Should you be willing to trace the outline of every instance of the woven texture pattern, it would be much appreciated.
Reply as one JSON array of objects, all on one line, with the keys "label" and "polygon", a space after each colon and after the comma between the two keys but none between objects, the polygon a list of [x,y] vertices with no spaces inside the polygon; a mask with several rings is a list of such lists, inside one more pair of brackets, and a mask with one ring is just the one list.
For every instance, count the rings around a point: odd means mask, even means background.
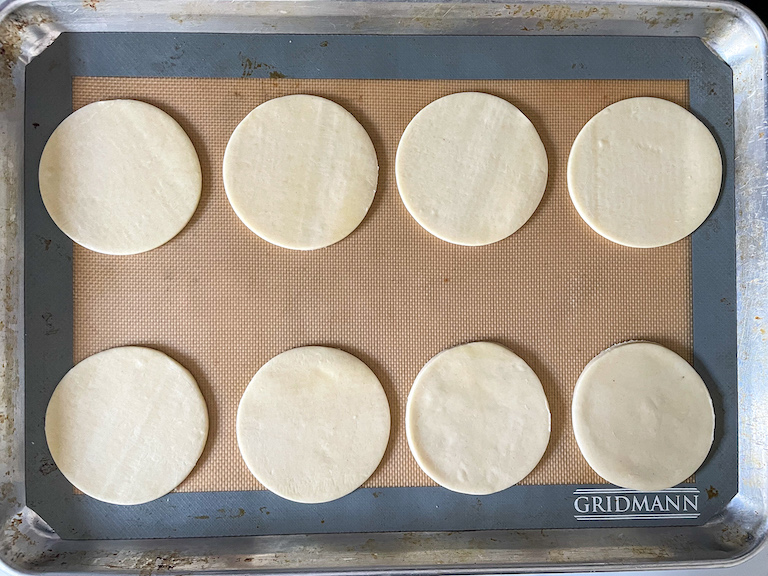
[{"label": "woven texture pattern", "polygon": [[[584,365],[601,350],[621,341],[640,338],[659,342],[690,360],[692,356],[691,239],[653,250],[623,248],[598,236],[582,221],[568,198],[565,167],[570,146],[583,124],[605,106],[630,96],[657,96],[688,106],[688,86],[686,81],[406,81],[253,79],[74,78],[74,108],[103,99],[134,98],[159,106],[179,121],[194,142],[202,164],[204,185],[201,203],[190,224],[170,243],[143,255],[113,257],[74,247],[74,362],[109,347],[133,344],[157,348],[184,364],[196,378],[206,398],[211,419],[210,437],[203,457],[179,491],[212,491],[262,489],[240,458],[234,427],[238,402],[251,377],[267,360],[286,349],[308,344],[339,347],[359,357],[376,372],[391,402],[392,434],[384,461],[365,486],[434,486],[410,455],[403,428],[407,393],[418,371],[431,357],[447,347],[475,340],[499,341],[524,359],[541,379],[551,407],[553,427],[549,450],[524,484],[601,483],[580,454],[571,429],[570,408],[573,387]],[[367,128],[377,150],[380,167],[378,191],[368,216],[356,231],[336,245],[309,253],[276,248],[254,235],[239,220],[227,202],[221,175],[223,154],[230,134],[247,113],[266,100],[295,92],[328,97],[348,109]],[[394,177],[394,158],[399,138],[411,118],[425,105],[444,94],[470,90],[488,92],[511,101],[531,119],[542,137],[549,159],[549,181],[543,200],[531,220],[510,238],[484,248],[450,245],[428,234],[409,215],[399,198]]]}]

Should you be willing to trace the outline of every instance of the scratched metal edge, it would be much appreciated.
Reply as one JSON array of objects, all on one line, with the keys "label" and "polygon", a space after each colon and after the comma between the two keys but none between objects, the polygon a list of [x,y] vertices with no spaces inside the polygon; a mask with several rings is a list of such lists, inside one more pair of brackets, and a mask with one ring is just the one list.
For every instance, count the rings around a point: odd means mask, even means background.
[{"label": "scratched metal edge", "polygon": [[[633,31],[665,35],[681,34],[701,37],[735,69],[737,148],[736,180],[739,192],[737,199],[739,354],[740,402],[740,471],[740,492],[725,512],[702,529],[644,530],[600,531],[599,545],[596,530],[542,531],[540,540],[534,533],[489,532],[471,539],[463,534],[375,534],[344,538],[339,536],[172,540],[163,545],[139,540],[124,549],[117,543],[69,543],[56,540],[27,508],[7,521],[4,533],[3,557],[9,570],[110,572],[118,568],[145,573],[182,566],[189,572],[203,569],[223,571],[289,570],[372,573],[388,567],[392,573],[491,573],[512,569],[531,571],[665,567],[730,566],[755,552],[765,535],[765,478],[755,475],[755,464],[766,463],[766,444],[755,441],[755,433],[765,429],[766,411],[758,402],[766,396],[758,385],[766,367],[765,344],[751,320],[753,312],[762,314],[766,298],[765,277],[766,253],[764,226],[756,215],[764,214],[766,147],[761,131],[765,131],[765,28],[752,14],[731,3],[684,2],[673,6],[656,3],[653,15],[633,5],[598,6],[596,15],[585,5],[565,4],[551,5],[509,4],[509,20],[484,27],[483,33],[527,33],[521,29],[547,14],[539,33],[620,34]],[[54,8],[44,3],[43,21],[17,20],[19,35],[34,32],[30,51],[49,41],[63,28],[87,30],[105,26],[91,17],[73,18],[76,2],[63,1]],[[429,18],[404,25],[424,34],[480,27],[502,10],[498,4],[480,6],[472,4],[454,8],[450,24],[436,24]],[[226,24],[230,30],[274,30],[276,14],[261,15],[259,24],[246,17],[257,3],[243,2],[236,20],[217,19],[217,13],[191,15],[192,28],[215,31]],[[399,32],[376,10],[361,11],[351,4],[338,2],[334,5],[349,8],[345,19],[334,21],[335,32],[348,33],[352,22],[382,31]],[[170,13],[178,4],[161,1],[141,25],[146,30],[174,31],[184,26],[178,12]],[[12,61],[12,85],[17,93],[23,93],[18,68]],[[119,11],[110,13],[116,28],[136,26],[129,21],[121,21]],[[328,29],[332,15],[326,14],[315,23],[318,30]],[[18,158],[19,148],[2,139],[3,150]],[[344,565],[321,553],[321,547],[327,552],[345,554]],[[286,17],[283,30],[301,29],[301,23]],[[9,6],[20,2],[0,3],[0,14],[7,14]],[[0,186],[7,198],[13,186]],[[3,113],[2,120],[14,120],[13,115]],[[517,19],[510,13],[528,10]],[[540,553],[546,538],[548,554]],[[24,497],[17,485],[13,496]],[[18,101],[12,99],[12,109],[19,110]],[[112,564],[102,559],[113,555]]]}]

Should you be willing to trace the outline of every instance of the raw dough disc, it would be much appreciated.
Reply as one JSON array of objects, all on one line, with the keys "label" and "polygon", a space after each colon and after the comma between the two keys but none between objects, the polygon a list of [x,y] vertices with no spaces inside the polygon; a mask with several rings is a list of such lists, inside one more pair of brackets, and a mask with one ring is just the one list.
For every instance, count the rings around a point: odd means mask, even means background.
[{"label": "raw dough disc", "polygon": [[318,249],[336,243],[354,231],[365,217],[374,197],[378,176],[376,151],[366,131],[353,115],[334,102],[311,95],[291,95],[270,100],[255,108],[235,129],[226,148],[223,166],[224,184],[228,198],[236,214],[249,229],[265,240],[282,247],[300,250]]},{"label": "raw dough disc", "polygon": [[92,103],[71,114],[54,130],[42,153],[39,169],[39,186],[46,209],[57,226],[75,242],[93,251],[116,255],[135,254],[153,249],[171,240],[185,227],[196,210],[201,194],[202,179],[199,161],[193,144],[178,123],[162,110],[143,102],[128,100],[113,100]]},{"label": "raw dough disc", "polygon": [[289,500],[305,503],[320,503],[337,499],[357,489],[376,469],[384,454],[390,434],[390,411],[385,393],[375,374],[359,359],[338,349],[310,346],[289,350],[271,359],[254,376],[241,399],[237,416],[237,439],[242,456],[253,475],[272,492]]},{"label": "raw dough disc", "polygon": [[396,154],[396,179],[401,198],[413,218],[431,234],[451,243],[472,246],[489,244],[503,239],[515,232],[531,217],[541,200],[546,186],[548,170],[546,151],[534,126],[522,112],[505,100],[488,94],[468,92],[442,97],[422,109],[411,121],[402,135]]},{"label": "raw dough disc", "polygon": [[67,373],[55,389],[46,412],[45,431],[49,449],[56,464],[67,479],[82,492],[99,500],[115,504],[141,504],[163,496],[181,483],[193,469],[205,446],[208,432],[208,416],[205,401],[192,375],[178,363],[159,351],[140,347],[120,347],[98,353],[80,362]]},{"label": "raw dough disc", "polygon": [[527,476],[542,458],[549,441],[551,426],[548,402],[538,377],[524,361],[503,346],[488,342],[477,342],[459,346],[443,351],[431,359],[419,373],[409,394],[406,411],[406,429],[409,446],[418,464],[434,481],[453,491],[479,495],[494,493],[512,486]]},{"label": "raw dough disc", "polygon": [[713,209],[720,193],[722,174],[722,161],[718,145],[708,128],[691,113],[674,103],[657,98],[639,97],[621,101],[609,106],[594,116],[582,129],[575,140],[568,159],[567,177],[570,196],[578,212],[590,227],[609,240],[629,247],[646,248],[661,246],[675,242],[691,234],[702,224]]},{"label": "raw dough disc", "polygon": [[603,352],[588,363],[578,380],[575,388],[572,407],[573,426],[577,442],[587,462],[602,478],[620,487],[646,491],[666,489],[681,483],[697,471],[706,458],[713,443],[715,420],[711,397],[702,379],[685,360],[673,352],[657,344],[646,342],[634,342],[615,346]]}]

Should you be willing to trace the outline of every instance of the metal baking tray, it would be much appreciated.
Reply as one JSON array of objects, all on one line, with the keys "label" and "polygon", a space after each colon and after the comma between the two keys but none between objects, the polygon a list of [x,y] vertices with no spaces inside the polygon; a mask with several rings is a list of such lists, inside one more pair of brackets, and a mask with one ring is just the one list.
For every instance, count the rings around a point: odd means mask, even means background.
[{"label": "metal baking tray", "polygon": [[[766,33],[761,23],[739,4],[690,2],[555,4],[311,1],[210,3],[159,1],[68,0],[53,2],[0,2],[0,57],[0,143],[2,147],[0,197],[5,217],[0,226],[5,285],[0,334],[3,339],[0,406],[0,517],[4,523],[0,554],[9,571],[82,572],[298,572],[496,573],[500,572],[712,566],[732,565],[754,553],[764,541],[766,520],[768,402],[760,378],[766,368],[764,319],[766,239],[764,234],[766,170]],[[737,317],[739,482],[737,496],[703,526],[495,530],[467,532],[392,532],[277,536],[184,538],[124,541],[120,540],[63,540],[25,505],[24,451],[35,451],[24,424],[24,286],[23,175],[25,66],[63,32],[111,32],[200,33],[490,36],[616,36],[656,38],[699,37],[733,72],[735,155],[731,170],[735,180],[736,313]],[[35,348],[34,358],[46,355]]]}]

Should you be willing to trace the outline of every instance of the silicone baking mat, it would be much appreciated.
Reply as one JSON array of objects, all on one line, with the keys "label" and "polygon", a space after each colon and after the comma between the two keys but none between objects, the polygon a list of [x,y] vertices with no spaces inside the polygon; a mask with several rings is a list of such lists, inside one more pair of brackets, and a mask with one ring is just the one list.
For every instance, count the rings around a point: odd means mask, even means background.
[{"label": "silicone baking mat", "polygon": [[[191,136],[202,162],[204,186],[201,203],[191,223],[169,244],[140,256],[116,257],[97,254],[63,240],[54,246],[72,249],[70,365],[102,349],[129,344],[149,345],[167,353],[192,370],[206,397],[212,426],[205,454],[178,491],[227,496],[241,493],[243,506],[217,508],[216,519],[241,518],[256,512],[255,502],[270,502],[259,514],[265,525],[272,514],[289,512],[298,533],[318,508],[290,504],[263,491],[241,460],[234,433],[237,404],[253,373],[271,357],[289,348],[311,344],[337,346],[359,356],[375,371],[387,392],[393,417],[391,442],[380,467],[365,485],[374,500],[386,499],[395,513],[397,529],[415,529],[400,492],[442,491],[419,469],[408,450],[403,423],[406,397],[417,372],[433,355],[450,346],[474,340],[499,341],[523,357],[541,378],[554,417],[550,447],[535,471],[520,484],[540,487],[597,485],[602,482],[581,457],[571,430],[570,403],[573,386],[582,368],[597,352],[629,338],[655,340],[694,361],[694,301],[691,238],[652,251],[631,249],[603,240],[580,219],[568,197],[564,170],[571,143],[586,120],[610,103],[633,96],[658,96],[688,107],[691,78],[615,79],[452,78],[388,79],[375,77],[285,78],[299,75],[256,52],[240,52],[237,78],[168,77],[174,74],[137,75],[70,74],[71,110],[101,99],[132,98],[152,103],[172,115]],[[243,226],[227,203],[221,178],[222,155],[231,131],[251,109],[272,97],[303,92],[326,97],[344,106],[365,126],[377,150],[381,173],[373,206],[361,226],[342,242],[319,251],[299,252],[278,248],[258,238]],[[457,247],[429,235],[407,214],[395,187],[393,163],[398,140],[409,120],[425,105],[445,94],[470,90],[492,93],[514,103],[531,119],[544,141],[549,161],[549,181],[541,205],[528,223],[508,239],[486,247]],[[459,529],[461,509],[477,509],[478,523],[500,521],[482,511],[484,501],[520,502],[521,486],[491,497],[477,498],[448,493]],[[376,523],[364,522],[370,506],[353,505],[363,491],[324,507],[356,511],[358,530],[378,530]],[[325,51],[338,39],[259,37],[260,44],[302,43],[304,50]],[[698,501],[695,516],[644,519],[648,521],[699,521]],[[178,43],[167,61],[176,66],[186,55]],[[44,322],[55,329],[58,320],[52,314]],[[210,521],[211,514],[198,513],[191,518]],[[323,519],[315,529],[334,531]],[[701,495],[693,484],[681,493]],[[271,532],[262,528],[257,515],[255,533]],[[514,520],[505,519],[502,527],[516,527]]]}]

